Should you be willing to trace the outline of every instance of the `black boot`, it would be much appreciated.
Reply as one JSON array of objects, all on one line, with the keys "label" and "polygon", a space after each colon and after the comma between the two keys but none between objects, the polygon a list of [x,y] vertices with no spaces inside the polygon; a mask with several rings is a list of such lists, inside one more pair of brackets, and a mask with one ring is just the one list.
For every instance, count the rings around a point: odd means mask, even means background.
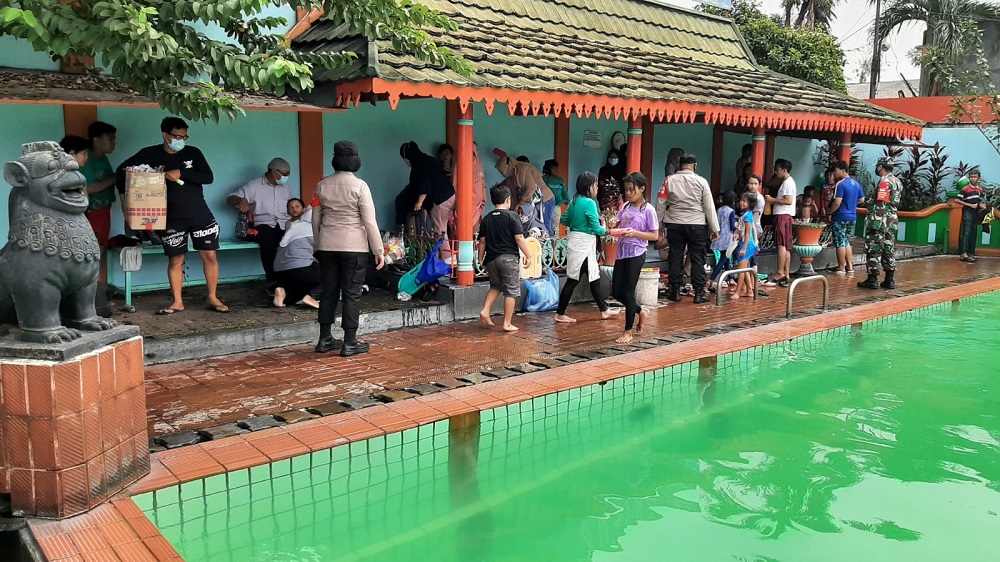
[{"label": "black boot", "polygon": [[864,281],[857,283],[858,288],[875,289],[879,289],[879,279],[877,273],[869,273],[867,279]]},{"label": "black boot", "polygon": [[369,344],[355,339],[353,342],[344,342],[340,352],[340,356],[347,357],[367,353],[369,350]]},{"label": "black boot", "polygon": [[327,336],[320,339],[315,348],[315,353],[326,353],[342,347],[343,343],[342,341],[331,336]]},{"label": "black boot", "polygon": [[681,285],[672,283],[669,287],[667,298],[669,301],[676,302],[681,302],[680,289]]},{"label": "black boot", "polygon": [[884,281],[880,285],[881,287],[887,289],[895,289],[894,276],[894,271],[885,271],[885,277]]},{"label": "black boot", "polygon": [[696,292],[693,300],[694,304],[699,304],[706,303],[710,302],[710,299],[706,292],[702,289]]}]

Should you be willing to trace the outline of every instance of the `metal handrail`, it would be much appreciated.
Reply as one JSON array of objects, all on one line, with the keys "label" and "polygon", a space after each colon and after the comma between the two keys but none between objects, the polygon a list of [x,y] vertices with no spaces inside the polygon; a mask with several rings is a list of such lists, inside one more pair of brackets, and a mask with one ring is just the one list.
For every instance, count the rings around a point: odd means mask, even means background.
[{"label": "metal handrail", "polygon": [[727,277],[744,273],[750,273],[754,280],[753,299],[757,301],[758,295],[758,289],[759,279],[754,268],[746,268],[733,269],[726,271],[720,276],[716,282],[716,306],[722,306],[722,297],[721,284]]},{"label": "metal handrail", "polygon": [[829,283],[827,279],[824,275],[813,275],[796,279],[789,285],[786,309],[786,318],[789,318],[792,314],[793,301],[794,291],[797,285],[801,283],[816,280],[821,280],[824,286],[822,308],[824,310],[828,309],[829,297]]}]

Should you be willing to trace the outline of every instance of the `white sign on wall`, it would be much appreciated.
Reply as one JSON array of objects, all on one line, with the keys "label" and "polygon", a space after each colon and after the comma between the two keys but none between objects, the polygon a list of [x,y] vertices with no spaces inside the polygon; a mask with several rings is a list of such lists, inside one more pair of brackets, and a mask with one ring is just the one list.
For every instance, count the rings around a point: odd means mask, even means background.
[{"label": "white sign on wall", "polygon": [[584,146],[588,148],[601,148],[601,132],[593,130],[584,130]]}]

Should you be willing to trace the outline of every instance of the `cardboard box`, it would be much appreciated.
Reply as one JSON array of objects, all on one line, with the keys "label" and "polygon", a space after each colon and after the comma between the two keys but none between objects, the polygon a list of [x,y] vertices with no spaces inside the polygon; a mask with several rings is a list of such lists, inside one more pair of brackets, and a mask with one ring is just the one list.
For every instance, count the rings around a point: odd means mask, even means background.
[{"label": "cardboard box", "polygon": [[126,176],[127,180],[126,184],[125,203],[127,210],[127,221],[130,228],[134,230],[166,230],[167,195],[164,174],[156,172],[135,172],[127,171]]}]

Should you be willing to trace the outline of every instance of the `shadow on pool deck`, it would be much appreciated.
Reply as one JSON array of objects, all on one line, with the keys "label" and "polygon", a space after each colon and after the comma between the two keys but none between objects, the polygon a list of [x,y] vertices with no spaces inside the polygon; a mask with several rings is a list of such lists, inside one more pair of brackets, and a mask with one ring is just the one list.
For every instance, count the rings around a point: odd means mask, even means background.
[{"label": "shadow on pool deck", "polygon": [[[277,423],[269,414],[281,414],[290,421],[314,416],[302,409],[325,404],[325,409],[339,409],[334,400],[356,398],[430,382],[453,386],[466,384],[455,379],[488,371],[496,377],[515,374],[503,368],[534,362],[533,369],[562,355],[581,354],[571,360],[584,360],[587,354],[614,346],[614,339],[621,334],[624,316],[600,322],[594,305],[573,305],[569,312],[581,321],[571,325],[555,324],[551,314],[518,314],[514,321],[522,330],[508,335],[473,322],[454,323],[366,335],[373,348],[370,354],[350,358],[315,354],[308,345],[146,367],[146,385],[151,437],[184,430],[203,430],[255,416],[265,418],[253,422],[264,426]],[[787,290],[773,287],[768,298],[730,302],[721,307],[691,304],[690,299],[652,309],[642,341],[661,346],[675,339],[688,339],[783,320]],[[855,286],[865,275],[829,276],[831,307],[843,308],[1000,275],[1000,259],[981,259],[977,264],[965,264],[950,256],[900,262],[896,290],[868,291]],[[796,316],[819,312],[821,284],[806,284],[796,290]]]}]

